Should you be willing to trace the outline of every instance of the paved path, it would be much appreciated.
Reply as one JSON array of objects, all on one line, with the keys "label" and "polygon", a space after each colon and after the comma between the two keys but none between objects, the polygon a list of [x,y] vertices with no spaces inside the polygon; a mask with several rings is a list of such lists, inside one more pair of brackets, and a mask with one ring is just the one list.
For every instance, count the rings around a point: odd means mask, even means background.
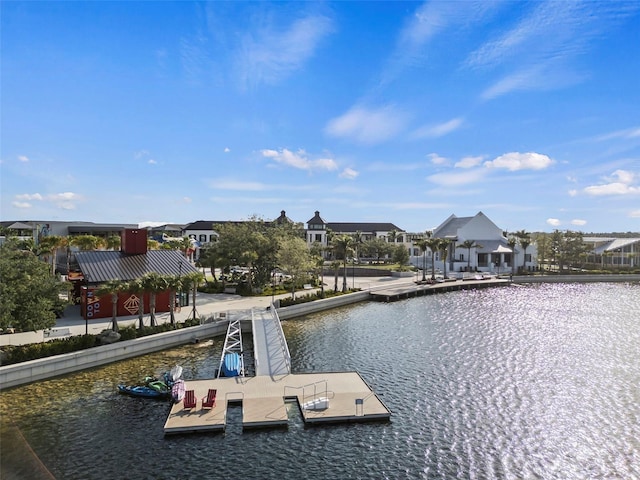
[{"label": "paved path", "polygon": [[[233,294],[212,294],[198,293],[196,297],[196,313],[198,317],[209,317],[218,313],[239,310],[249,310],[253,308],[265,308],[271,304],[272,296],[243,297]],[[57,319],[53,332],[64,333],[68,331],[69,335],[96,334],[111,327],[111,317],[85,321],[80,314],[80,305],[68,306],[62,318]],[[400,278],[392,277],[363,277],[347,278],[348,287],[353,287],[365,290],[373,290],[399,284],[406,284],[415,282],[416,276]],[[0,347],[6,345],[15,345],[44,342],[45,338],[43,329],[35,332],[30,332],[0,335]],[[193,315],[193,306],[188,306],[175,313],[176,322],[182,322]],[[118,317],[118,323],[120,327],[138,324],[138,315]],[[156,313],[156,320],[158,324],[169,323],[170,319],[169,312]],[[333,277],[324,276],[325,289],[333,289],[334,283]],[[297,296],[304,295],[317,290],[296,291]],[[275,299],[284,298],[289,298],[291,293],[275,295]],[[144,319],[144,325],[150,325],[149,314],[145,312]],[[342,277],[338,278],[338,288],[342,287]]]}]

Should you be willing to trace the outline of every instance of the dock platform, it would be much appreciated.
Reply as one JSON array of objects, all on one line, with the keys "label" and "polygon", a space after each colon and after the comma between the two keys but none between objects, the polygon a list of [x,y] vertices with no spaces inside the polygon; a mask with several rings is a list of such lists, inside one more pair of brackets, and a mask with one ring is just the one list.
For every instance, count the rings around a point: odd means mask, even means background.
[{"label": "dock platform", "polygon": [[370,295],[373,300],[384,301],[390,302],[413,297],[438,293],[453,291],[474,289],[508,285],[511,283],[508,279],[493,278],[483,279],[473,279],[449,280],[433,283],[417,283],[413,285],[403,285],[381,289],[371,290]]},{"label": "dock platform", "polygon": [[[173,405],[164,427],[164,435],[200,432],[224,431],[226,426],[227,408],[229,404],[242,403],[242,428],[286,427],[289,421],[285,402],[291,401],[297,402],[305,424],[376,421],[390,420],[391,412],[357,372],[342,372],[338,373],[308,373],[277,376],[235,377],[201,380],[190,380],[185,382],[187,390],[194,390],[197,401],[194,409],[185,409],[182,402]],[[217,389],[216,406],[212,409],[202,408],[202,400],[207,394],[208,389]],[[315,404],[319,405],[314,410],[311,406]],[[302,408],[306,404],[310,409]]]}]

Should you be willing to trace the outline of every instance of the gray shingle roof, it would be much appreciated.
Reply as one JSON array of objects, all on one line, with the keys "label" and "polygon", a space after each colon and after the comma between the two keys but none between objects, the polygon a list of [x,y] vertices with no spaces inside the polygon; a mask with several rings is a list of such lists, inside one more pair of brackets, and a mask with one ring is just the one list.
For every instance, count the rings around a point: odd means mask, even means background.
[{"label": "gray shingle roof", "polygon": [[88,283],[101,283],[113,279],[127,281],[142,277],[145,273],[154,272],[166,275],[177,275],[197,271],[181,253],[175,250],[150,250],[146,254],[128,255],[120,251],[91,251],[75,253],[75,257],[84,276]]}]

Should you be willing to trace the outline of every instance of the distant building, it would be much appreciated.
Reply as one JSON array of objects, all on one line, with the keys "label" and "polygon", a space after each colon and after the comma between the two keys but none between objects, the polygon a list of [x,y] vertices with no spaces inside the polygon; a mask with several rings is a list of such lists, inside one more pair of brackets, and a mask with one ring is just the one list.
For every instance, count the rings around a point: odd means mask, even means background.
[{"label": "distant building", "polygon": [[320,212],[316,211],[313,217],[307,221],[306,236],[306,240],[309,247],[316,243],[324,247],[328,247],[330,235],[348,235],[352,236],[359,235],[361,240],[365,242],[376,239],[380,239],[397,244],[410,244],[410,239],[405,231],[392,223],[384,222],[327,222],[320,216]]},{"label": "distant building", "polygon": [[[450,243],[447,258],[447,272],[463,272],[467,270],[497,273],[505,273],[510,272],[517,268],[523,267],[528,270],[534,270],[537,266],[537,249],[534,243],[528,246],[526,251],[518,244],[512,249],[509,245],[508,240],[501,229],[494,224],[487,216],[480,212],[472,217],[457,217],[453,214],[433,231],[433,237],[449,239]],[[460,244],[468,240],[473,241],[477,246],[472,248],[470,252],[466,249],[460,248]],[[439,253],[436,253],[436,262],[439,262]],[[440,269],[445,267],[440,260]]]},{"label": "distant building", "polygon": [[583,242],[591,248],[586,262],[607,267],[621,268],[620,267],[632,268],[640,265],[640,238],[593,237],[583,237]]}]

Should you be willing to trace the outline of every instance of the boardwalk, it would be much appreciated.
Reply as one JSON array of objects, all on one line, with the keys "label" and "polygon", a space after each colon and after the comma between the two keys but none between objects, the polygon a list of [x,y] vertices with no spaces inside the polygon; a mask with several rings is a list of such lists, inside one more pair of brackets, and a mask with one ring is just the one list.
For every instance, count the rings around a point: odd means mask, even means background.
[{"label": "boardwalk", "polygon": [[379,288],[371,291],[370,293],[373,300],[386,301],[393,301],[401,299],[419,296],[450,291],[465,290],[501,286],[510,284],[510,280],[495,278],[489,278],[485,279],[453,280],[439,283],[429,284],[398,285],[386,288]]}]

